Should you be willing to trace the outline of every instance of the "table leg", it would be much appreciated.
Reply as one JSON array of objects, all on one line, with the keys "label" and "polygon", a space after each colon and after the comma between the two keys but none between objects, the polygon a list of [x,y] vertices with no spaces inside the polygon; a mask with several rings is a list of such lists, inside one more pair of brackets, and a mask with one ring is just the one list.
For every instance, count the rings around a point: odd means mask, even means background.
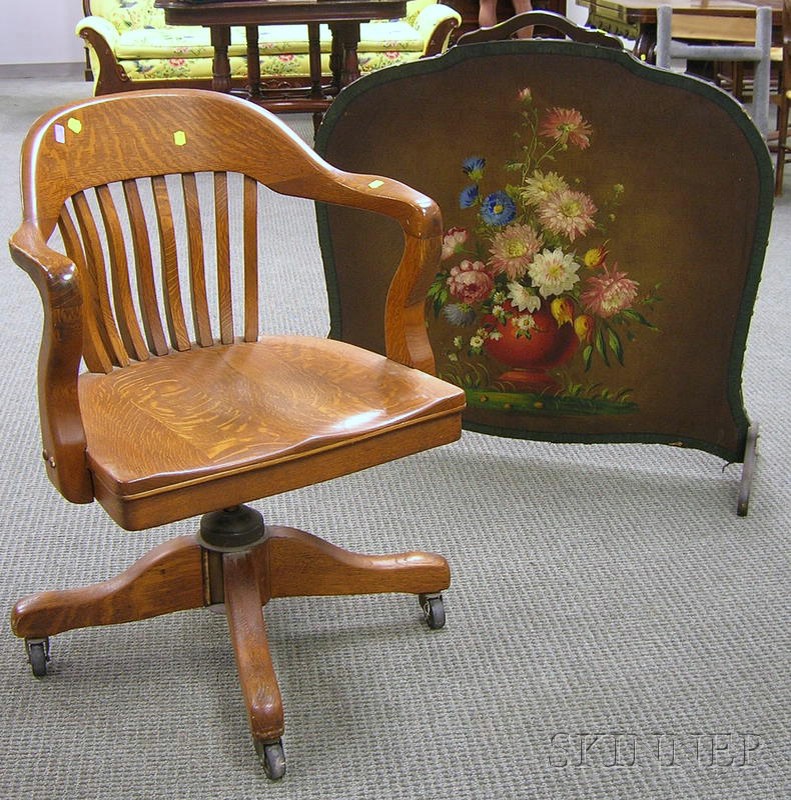
[{"label": "table leg", "polygon": [[359,22],[339,22],[331,25],[333,37],[333,56],[336,63],[333,64],[333,74],[334,82],[339,89],[344,87],[360,77],[359,64],[357,50],[360,38],[360,29]]},{"label": "table leg", "polygon": [[247,91],[252,98],[259,97],[261,93],[260,64],[258,40],[258,25],[245,25],[246,35],[247,71],[248,79]]},{"label": "table leg", "polygon": [[224,25],[212,25],[210,29],[211,43],[214,50],[212,89],[227,93],[231,90],[231,72],[228,54],[228,48],[230,44],[230,26]]},{"label": "table leg", "polygon": [[322,97],[321,53],[320,34],[320,27],[319,23],[308,23],[308,30],[309,54],[309,67],[311,82],[310,96],[314,98]]}]

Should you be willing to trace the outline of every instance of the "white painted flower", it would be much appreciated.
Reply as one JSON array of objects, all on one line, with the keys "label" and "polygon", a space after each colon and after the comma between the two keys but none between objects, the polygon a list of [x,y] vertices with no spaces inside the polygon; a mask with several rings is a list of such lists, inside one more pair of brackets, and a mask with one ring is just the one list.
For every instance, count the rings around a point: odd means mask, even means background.
[{"label": "white painted flower", "polygon": [[512,282],[508,284],[509,291],[508,296],[512,305],[520,311],[526,311],[533,313],[541,307],[541,299],[528,288],[517,282]]},{"label": "white painted flower", "polygon": [[522,201],[529,205],[538,205],[544,201],[550,195],[555,192],[565,190],[569,188],[567,182],[559,175],[552,171],[545,173],[535,169],[532,176],[526,180],[521,192]]},{"label": "white painted flower", "polygon": [[573,288],[579,279],[577,271],[580,267],[579,263],[575,262],[573,254],[564,254],[560,248],[556,248],[553,252],[545,248],[542,253],[536,255],[528,270],[529,275],[533,283],[538,289],[542,297],[547,297],[560,294]]},{"label": "white painted flower", "polygon": [[511,320],[512,325],[517,329],[517,337],[520,334],[529,334],[530,331],[536,328],[536,323],[532,314],[524,314],[513,318]]}]

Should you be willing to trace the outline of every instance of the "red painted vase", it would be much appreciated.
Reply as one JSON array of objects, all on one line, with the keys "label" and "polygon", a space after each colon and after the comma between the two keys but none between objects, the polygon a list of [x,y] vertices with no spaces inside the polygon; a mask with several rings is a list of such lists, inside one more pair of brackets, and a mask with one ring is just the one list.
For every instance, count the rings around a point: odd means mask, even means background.
[{"label": "red painted vase", "polygon": [[[486,338],[483,349],[490,357],[511,368],[499,376],[498,380],[512,384],[522,391],[555,393],[561,389],[560,383],[547,372],[566,363],[576,354],[579,342],[571,323],[558,324],[550,310],[550,300],[543,300],[541,308],[532,314],[535,325],[530,331],[530,336],[517,336],[518,328],[512,324],[512,316],[502,323],[489,314],[483,321],[487,329],[499,331],[502,337],[496,340]],[[519,315],[518,311],[507,302],[503,305],[507,312]]]}]

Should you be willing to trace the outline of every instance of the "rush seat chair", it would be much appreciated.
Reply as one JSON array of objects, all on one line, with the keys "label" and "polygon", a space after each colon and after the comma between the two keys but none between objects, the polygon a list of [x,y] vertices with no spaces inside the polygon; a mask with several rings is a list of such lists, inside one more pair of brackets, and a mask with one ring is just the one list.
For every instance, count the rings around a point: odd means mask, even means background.
[{"label": "rush seat chair", "polygon": [[[449,585],[449,567],[441,556],[420,552],[378,557],[348,553],[301,530],[266,525],[250,501],[325,481],[458,439],[464,393],[431,375],[433,361],[423,319],[422,287],[436,269],[442,238],[439,210],[429,198],[391,179],[334,170],[270,113],[238,99],[201,90],[174,89],[111,95],[61,107],[39,118],[25,140],[22,157],[23,222],[9,242],[13,260],[29,274],[40,293],[45,317],[38,372],[43,458],[50,480],[73,504],[98,501],[122,529],[139,530],[202,514],[198,532],[160,545],[116,578],[86,588],[38,592],[19,601],[12,612],[12,630],[24,640],[34,676],[46,675],[50,636],[71,629],[133,621],[181,610],[224,604],[254,744],[268,776],[276,779],[285,772],[282,701],[269,652],[262,607],[270,598],[400,592],[419,594],[430,628],[444,625],[441,591]],[[388,339],[386,356],[328,339],[289,335],[259,335],[259,223],[264,185],[276,192],[354,206],[391,217],[401,226],[404,246],[383,312]]]}]

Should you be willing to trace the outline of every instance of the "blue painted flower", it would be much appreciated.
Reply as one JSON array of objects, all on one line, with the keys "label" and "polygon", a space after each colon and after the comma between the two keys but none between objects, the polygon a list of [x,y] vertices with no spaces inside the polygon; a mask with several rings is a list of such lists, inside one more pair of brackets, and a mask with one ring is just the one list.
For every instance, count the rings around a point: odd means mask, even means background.
[{"label": "blue painted flower", "polygon": [[475,319],[475,312],[468,304],[452,304],[443,307],[443,313],[447,320],[453,325],[462,326],[470,325]]},{"label": "blue painted flower", "polygon": [[472,180],[476,183],[479,183],[483,176],[485,165],[485,159],[480,157],[472,157],[465,159],[462,163],[462,170]]},{"label": "blue painted flower", "polygon": [[511,222],[516,216],[516,207],[514,202],[506,192],[502,191],[496,191],[484,198],[481,208],[480,215],[484,222],[491,225],[498,226],[504,226]]},{"label": "blue painted flower", "polygon": [[479,192],[477,185],[469,185],[462,190],[459,201],[461,208],[468,208],[474,205],[478,197]]}]

